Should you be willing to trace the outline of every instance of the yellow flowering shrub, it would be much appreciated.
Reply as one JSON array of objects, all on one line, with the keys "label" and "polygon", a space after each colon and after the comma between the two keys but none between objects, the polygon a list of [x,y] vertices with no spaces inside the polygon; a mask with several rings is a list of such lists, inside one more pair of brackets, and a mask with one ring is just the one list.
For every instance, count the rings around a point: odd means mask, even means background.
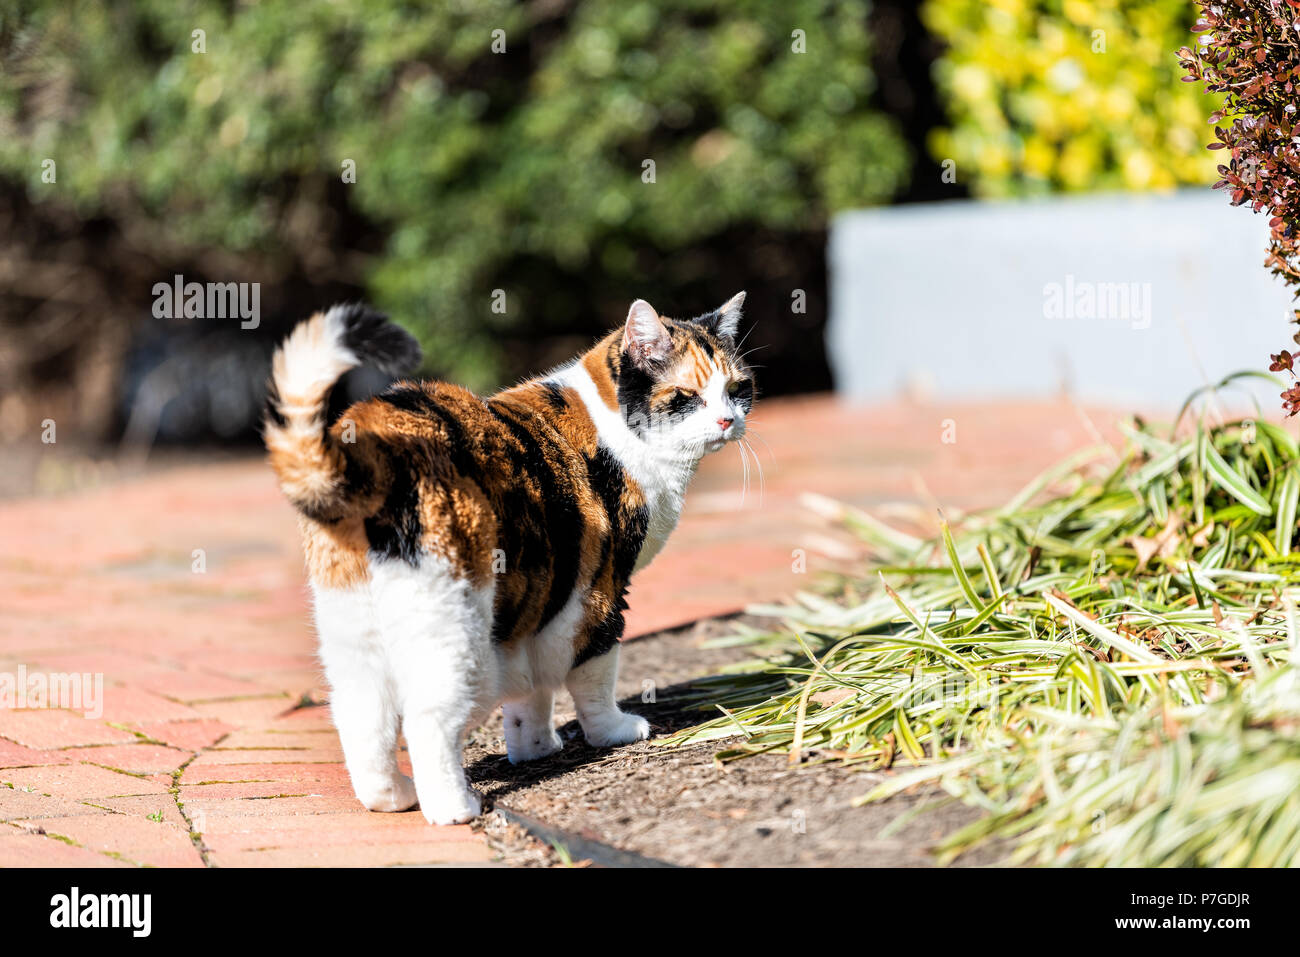
[{"label": "yellow flowering shrub", "polygon": [[1222,98],[1207,99],[1199,84],[1184,83],[1176,50],[1186,44],[1199,11],[1192,0],[926,0],[923,22],[948,47],[935,65],[935,78],[951,124],[933,131],[928,145],[937,159],[955,161],[958,182],[967,182],[978,196],[1002,196],[1085,190],[1162,190],[1185,184],[1210,184],[1217,180],[1215,155],[1205,149],[1211,133],[1205,119]]}]

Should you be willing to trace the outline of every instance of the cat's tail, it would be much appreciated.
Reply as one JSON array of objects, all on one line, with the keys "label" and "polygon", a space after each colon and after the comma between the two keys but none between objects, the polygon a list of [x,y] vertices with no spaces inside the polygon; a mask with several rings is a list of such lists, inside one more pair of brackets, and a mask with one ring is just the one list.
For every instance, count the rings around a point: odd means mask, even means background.
[{"label": "cat's tail", "polygon": [[274,353],[264,426],[264,437],[271,465],[287,498],[305,515],[323,521],[335,521],[350,514],[355,496],[348,483],[349,444],[332,434],[327,421],[330,392],[347,370],[367,364],[393,375],[409,373],[421,360],[420,348],[412,336],[380,314],[360,304],[337,305],[298,324]]}]

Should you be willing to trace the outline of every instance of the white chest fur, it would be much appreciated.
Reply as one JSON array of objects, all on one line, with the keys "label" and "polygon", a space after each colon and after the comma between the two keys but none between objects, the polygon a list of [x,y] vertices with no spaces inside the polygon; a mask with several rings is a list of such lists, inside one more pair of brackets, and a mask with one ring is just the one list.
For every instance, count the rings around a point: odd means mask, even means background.
[{"label": "white chest fur", "polygon": [[695,463],[682,464],[666,463],[659,468],[658,482],[652,480],[642,483],[642,489],[647,501],[648,521],[646,537],[635,566],[636,571],[648,564],[660,551],[677,524],[683,504],[687,485],[695,470]]},{"label": "white chest fur", "polygon": [[640,487],[646,500],[648,513],[647,534],[635,566],[636,571],[648,564],[659,552],[676,526],[683,505],[686,489],[698,466],[698,458],[682,459],[652,448],[633,433],[618,410],[610,409],[601,399],[595,384],[581,363],[576,362],[553,373],[551,379],[559,384],[573,388],[580,396],[595,425],[601,442]]}]

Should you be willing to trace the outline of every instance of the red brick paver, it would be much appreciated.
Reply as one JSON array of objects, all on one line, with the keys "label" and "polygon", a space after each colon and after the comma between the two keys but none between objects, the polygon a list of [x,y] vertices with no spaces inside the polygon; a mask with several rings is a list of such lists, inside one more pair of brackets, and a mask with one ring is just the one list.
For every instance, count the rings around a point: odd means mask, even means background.
[{"label": "red brick paver", "polygon": [[[315,661],[295,518],[265,465],[252,461],[173,470],[68,497],[0,504],[0,673],[83,674],[102,681],[102,698],[81,709],[0,708],[0,866],[232,866],[456,864],[488,862],[492,852],[469,827],[430,828],[418,812],[388,815],[365,813],[351,794]],[[761,496],[756,473],[742,501],[740,452],[730,448],[704,463],[674,539],[631,589],[628,635],[634,637],[793,592],[809,580],[792,566],[795,550],[804,552],[807,572],[830,566],[850,547],[798,504],[803,492],[817,492],[868,507],[897,499],[958,508],[999,503],[1050,462],[1093,439],[1082,417],[1068,404],[852,408],[823,397],[762,403],[750,423],[764,474]],[[956,443],[942,441],[947,419],[956,429]]]}]

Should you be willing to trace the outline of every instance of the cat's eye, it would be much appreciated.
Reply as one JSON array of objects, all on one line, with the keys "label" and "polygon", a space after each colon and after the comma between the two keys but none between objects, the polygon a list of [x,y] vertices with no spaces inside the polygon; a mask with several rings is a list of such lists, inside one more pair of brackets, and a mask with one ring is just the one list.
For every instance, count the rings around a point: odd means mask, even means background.
[{"label": "cat's eye", "polygon": [[743,393],[748,393],[751,387],[748,380],[734,380],[728,384],[726,391],[729,396],[735,397]]},{"label": "cat's eye", "polygon": [[698,397],[698,393],[693,390],[679,387],[674,390],[674,397],[680,399],[693,399]]}]

